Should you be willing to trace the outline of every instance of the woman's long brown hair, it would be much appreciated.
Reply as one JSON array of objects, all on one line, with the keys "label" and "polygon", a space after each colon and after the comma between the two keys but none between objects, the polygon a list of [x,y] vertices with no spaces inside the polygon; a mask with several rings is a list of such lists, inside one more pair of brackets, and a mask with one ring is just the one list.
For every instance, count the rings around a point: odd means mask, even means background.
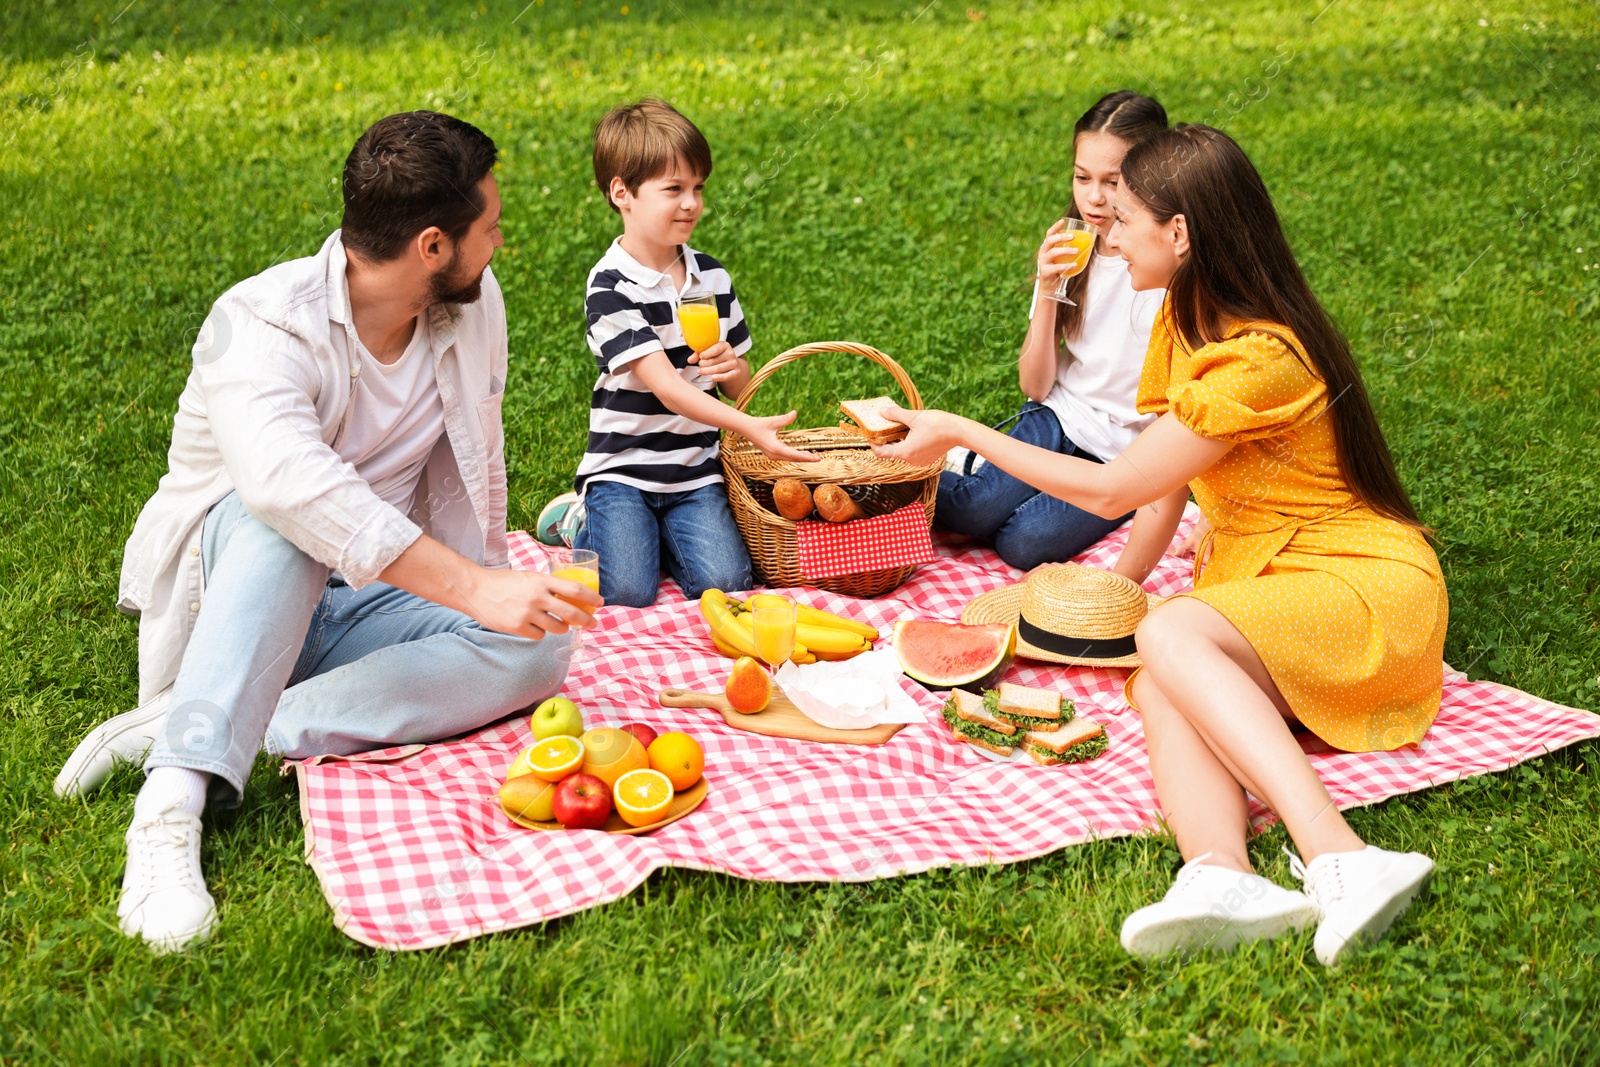
[{"label": "woman's long brown hair", "polygon": [[[1168,117],[1162,105],[1154,99],[1131,90],[1121,90],[1104,95],[1075,122],[1073,138],[1074,150],[1082,134],[1094,132],[1111,134],[1130,146],[1168,128]],[[1061,305],[1057,312],[1057,341],[1076,339],[1081,332],[1084,315],[1084,297],[1090,272],[1093,268],[1092,252],[1088,265],[1077,275],[1067,281],[1067,294],[1075,303]],[[1074,196],[1070,196],[1067,217],[1081,218]]]},{"label": "woman's long brown hair", "polygon": [[1237,334],[1240,323],[1280,324],[1290,329],[1300,345],[1288,344],[1298,359],[1325,384],[1333,420],[1339,469],[1358,498],[1372,510],[1394,520],[1425,530],[1398,476],[1348,343],[1312,292],[1293,255],[1265,185],[1243,150],[1227,134],[1205,125],[1181,124],[1132,146],[1122,161],[1121,186],[1161,223],[1182,214],[1188,227],[1189,251],[1168,285],[1169,324],[1192,350]]}]

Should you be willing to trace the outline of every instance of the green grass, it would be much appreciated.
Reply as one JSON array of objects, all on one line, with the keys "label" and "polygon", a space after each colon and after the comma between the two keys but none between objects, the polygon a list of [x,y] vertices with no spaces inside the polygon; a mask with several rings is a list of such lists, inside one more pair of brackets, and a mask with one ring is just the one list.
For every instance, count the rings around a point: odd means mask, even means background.
[{"label": "green grass", "polygon": [[[983,419],[1011,412],[1031,248],[1065,198],[1069,122],[1101,92],[1126,85],[1157,93],[1176,118],[1226,123],[1264,172],[1314,286],[1354,341],[1402,473],[1438,536],[1453,606],[1451,663],[1570,705],[1596,705],[1600,265],[1600,31],[1588,0],[1275,3],[997,5],[978,21],[957,4],[710,5],[684,0],[483,4],[184,4],[33,4],[0,28],[0,648],[0,774],[6,798],[0,884],[0,1063],[1027,1063],[1596,1063],[1593,1016],[1600,1007],[1600,770],[1593,745],[1352,815],[1356,830],[1379,844],[1434,854],[1438,876],[1382,945],[1330,975],[1302,938],[1193,962],[1136,963],[1114,943],[1121,917],[1164,890],[1176,853],[1158,837],[1085,846],[1005,869],[949,871],[858,886],[763,886],[693,872],[660,873],[627,899],[560,922],[423,954],[378,954],[337,934],[309,867],[291,784],[259,765],[243,809],[211,819],[204,861],[224,918],[215,942],[180,958],[154,959],[114,928],[123,842],[138,774],[126,769],[87,804],[55,801],[49,780],[83,731],[135,699],[135,624],[113,610],[122,541],[160,473],[190,340],[215,295],[276,260],[311,253],[338,220],[337,170],[356,135],[382,113],[429,105],[473,119],[501,143],[507,244],[495,265],[509,302],[513,363],[506,407],[513,525],[527,525],[578,460],[592,370],[581,336],[581,278],[615,230],[588,177],[587,132],[606,106],[651,92],[674,100],[705,129],[717,154],[708,215],[695,240],[734,271],[762,359],[811,339],[860,338],[901,359],[931,400]],[[823,425],[837,393],[878,387],[866,365],[830,356],[813,373],[781,373],[757,403]],[[1275,830],[1254,846],[1267,873],[1286,880]]]}]

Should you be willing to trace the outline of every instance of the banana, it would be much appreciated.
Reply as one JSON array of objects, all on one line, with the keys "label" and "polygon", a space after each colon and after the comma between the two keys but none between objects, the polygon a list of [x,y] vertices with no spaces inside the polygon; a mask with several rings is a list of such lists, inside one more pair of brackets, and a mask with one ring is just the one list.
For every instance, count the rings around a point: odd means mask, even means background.
[{"label": "banana", "polygon": [[[837,629],[866,638],[869,643],[877,640],[880,635],[877,629],[867,624],[844,618],[822,610],[797,602],[797,620],[800,624]],[[727,598],[728,605],[735,613],[752,610],[762,598],[773,594],[755,594],[746,603],[733,598]]]},{"label": "banana", "polygon": [[704,591],[700,599],[701,610],[709,625],[714,638],[720,638],[719,647],[724,644],[734,650],[733,655],[757,657],[752,630],[739,628],[729,606],[729,602],[724,592],[718,589],[709,589]]},{"label": "banana", "polygon": [[739,658],[742,654],[738,649],[730,645],[713,629],[711,632],[711,638],[718,651],[723,655],[735,659]]},{"label": "banana", "polygon": [[867,650],[871,645],[860,635],[831,627],[818,626],[800,622],[796,627],[796,639],[818,654],[824,653],[853,655]]},{"label": "banana", "polygon": [[800,623],[840,629],[865,638],[870,642],[877,640],[880,635],[878,630],[867,624],[844,618],[822,610],[802,604],[798,606],[798,619]]}]

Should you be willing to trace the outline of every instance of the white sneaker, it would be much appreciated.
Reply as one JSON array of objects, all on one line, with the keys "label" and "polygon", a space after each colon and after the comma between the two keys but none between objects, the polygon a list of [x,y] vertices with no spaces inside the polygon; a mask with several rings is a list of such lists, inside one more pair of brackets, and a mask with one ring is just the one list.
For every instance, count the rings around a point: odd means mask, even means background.
[{"label": "white sneaker", "polygon": [[1203,863],[1209,853],[1185,864],[1162,901],[1130,913],[1121,928],[1121,943],[1130,954],[1145,956],[1158,955],[1180,950],[1229,950],[1244,941],[1275,937],[1292,930],[1297,932],[1317,919],[1316,907],[1305,894],[1281,888],[1262,876]]},{"label": "white sneaker", "polygon": [[172,693],[170,685],[149,701],[130,711],[114,716],[90,731],[75,749],[55,779],[54,792],[61,797],[84,795],[98,788],[109,776],[118,760],[140,764],[148,754],[165,722]]},{"label": "white sneaker", "polygon": [[128,854],[118,915],[122,931],[130,937],[142,937],[156,954],[178,950],[207,939],[216,921],[215,903],[204,884],[200,865],[201,819],[179,809],[180,800],[149,819],[134,822],[125,834]]},{"label": "white sneaker", "polygon": [[1316,903],[1322,917],[1313,942],[1317,958],[1329,968],[1337,966],[1351,948],[1380,937],[1404,911],[1434,869],[1433,860],[1419,852],[1397,853],[1370,846],[1357,851],[1322,854],[1306,865],[1291,854],[1291,867],[1304,884],[1306,894]]}]

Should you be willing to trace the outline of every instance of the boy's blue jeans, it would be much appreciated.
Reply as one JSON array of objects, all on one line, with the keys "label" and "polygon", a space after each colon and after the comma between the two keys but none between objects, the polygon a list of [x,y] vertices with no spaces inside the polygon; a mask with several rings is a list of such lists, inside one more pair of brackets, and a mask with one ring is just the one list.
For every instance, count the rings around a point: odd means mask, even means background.
[{"label": "boy's blue jeans", "polygon": [[536,640],[489,631],[466,615],[377,581],[355,591],[246,510],[234,492],[209,510],[202,537],[206,592],[173,689],[169,716],[143,767],[182,766],[212,774],[211,802],[221,807],[237,807],[258,751],[294,758],[330,753],[343,755],[400,744],[430,742],[474,730],[555,694],[565,679],[573,641],[570,634]]},{"label": "boy's blue jeans", "polygon": [[[991,541],[1003,561],[1025,571],[1041,564],[1067,562],[1128,520],[1129,516],[1107,520],[1042,492],[987,462],[974,473],[963,475],[946,471],[941,473],[936,504],[935,523],[955,532]],[[1008,433],[1010,437],[1067,456],[1102,462],[1098,457],[1080,448],[1064,434],[1055,412],[1031,400],[1025,404]]]},{"label": "boy's blue jeans", "polygon": [[599,553],[600,593],[607,605],[646,607],[655,601],[663,562],[688,599],[695,600],[707,589],[744,590],[753,586],[750,556],[732,515],[724,485],[719,483],[684,492],[654,494],[614,480],[588,483],[585,490],[585,524],[573,546]]}]

